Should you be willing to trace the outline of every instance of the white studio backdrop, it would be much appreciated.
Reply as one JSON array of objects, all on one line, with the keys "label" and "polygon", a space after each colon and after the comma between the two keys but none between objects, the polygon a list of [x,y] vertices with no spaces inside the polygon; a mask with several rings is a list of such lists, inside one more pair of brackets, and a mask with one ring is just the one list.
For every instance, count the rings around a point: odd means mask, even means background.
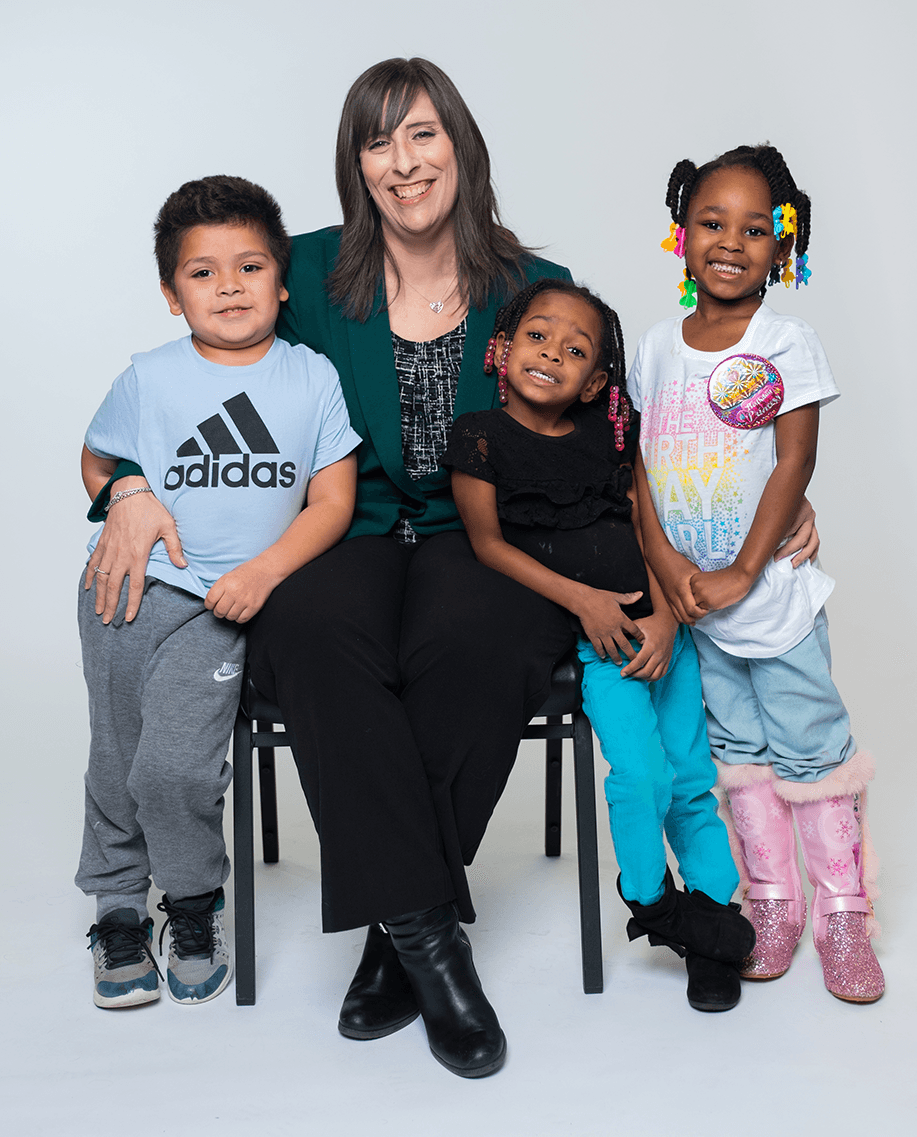
[{"label": "white studio backdrop", "polygon": [[7,837],[14,847],[45,818],[56,835],[61,874],[72,874],[81,822],[80,786],[88,732],[73,603],[88,527],[77,462],[84,428],[111,382],[135,353],[185,333],[160,296],[152,254],[151,224],[164,197],[185,180],[219,172],[243,175],[268,187],[282,204],[291,233],[339,221],[332,166],[337,119],[347,87],[366,66],[393,55],[424,55],[444,68],[463,92],[487,139],[506,224],[593,287],[619,311],[630,352],[647,326],[676,311],[680,263],[658,248],[669,227],[663,199],[669,170],[683,156],[701,162],[739,143],[773,142],[814,202],[809,289],[772,292],[771,304],[811,322],[823,340],[844,396],[823,415],[819,466],[810,490],[823,536],[823,565],[839,582],[830,606],[836,677],[851,707],[858,739],[879,757],[874,832],[882,828],[887,872],[905,861],[893,823],[912,791],[914,578],[913,361],[907,331],[913,290],[913,5],[893,1],[805,0],[783,7],[722,0],[649,0],[641,5],[581,0],[466,0],[460,5],[399,5],[360,0],[339,2],[164,0],[159,3],[39,0],[3,6],[3,223],[7,265],[3,304],[5,595],[4,691],[9,710],[38,729],[28,760],[7,762]]}]

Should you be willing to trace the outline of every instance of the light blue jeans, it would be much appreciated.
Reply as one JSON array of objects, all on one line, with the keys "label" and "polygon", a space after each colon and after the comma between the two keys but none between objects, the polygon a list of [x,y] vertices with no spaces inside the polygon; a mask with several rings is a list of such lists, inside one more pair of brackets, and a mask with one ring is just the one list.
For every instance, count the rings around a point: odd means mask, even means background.
[{"label": "light blue jeans", "polygon": [[707,708],[707,728],[712,755],[726,764],[771,764],[776,777],[797,782],[817,782],[847,761],[857,751],[845,706],[830,676],[831,655],[824,609],[816,617],[814,628],[802,642],[781,656],[767,658],[743,658],[726,653],[701,631],[692,630],[700,661],[703,693]]},{"label": "light blue jeans", "polygon": [[654,683],[620,676],[621,666],[598,656],[588,640],[580,639],[577,652],[584,665],[583,704],[611,769],[604,782],[611,830],[621,875],[621,889],[626,899],[649,905],[660,899],[666,864],[664,833],[678,861],[680,874],[690,890],[699,889],[720,903],[729,903],[739,879],[729,848],[727,832],[711,790],[717,776],[708,744],[696,650],[686,626],[679,626],[667,675]]}]

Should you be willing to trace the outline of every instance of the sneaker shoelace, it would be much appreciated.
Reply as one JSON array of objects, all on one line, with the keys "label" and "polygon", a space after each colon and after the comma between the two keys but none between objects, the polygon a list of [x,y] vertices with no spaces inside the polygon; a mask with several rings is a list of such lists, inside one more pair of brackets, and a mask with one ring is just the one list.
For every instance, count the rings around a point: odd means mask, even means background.
[{"label": "sneaker shoelace", "polygon": [[106,962],[110,969],[115,969],[141,961],[144,955],[149,959],[161,979],[162,975],[151,949],[148,932],[153,922],[149,920],[137,925],[123,924],[104,920],[93,925],[87,935],[91,939],[87,949],[92,949],[95,945],[91,938],[95,935],[102,948]]},{"label": "sneaker shoelace", "polygon": [[176,951],[180,958],[202,957],[207,956],[212,960],[215,947],[214,936],[214,926],[211,911],[201,912],[175,906],[165,900],[158,905],[158,909],[166,913],[167,918],[162,927],[159,940],[160,955],[162,951],[164,935],[167,927],[171,924]]}]

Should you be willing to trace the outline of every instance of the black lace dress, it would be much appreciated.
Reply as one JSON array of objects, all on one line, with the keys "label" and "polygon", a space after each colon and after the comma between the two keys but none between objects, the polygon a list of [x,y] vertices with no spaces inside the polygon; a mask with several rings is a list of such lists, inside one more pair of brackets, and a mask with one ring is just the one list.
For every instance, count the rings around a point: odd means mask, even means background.
[{"label": "black lace dress", "polygon": [[561,575],[597,588],[618,592],[643,591],[641,599],[623,609],[631,619],[652,614],[646,569],[631,518],[631,502],[626,493],[632,483],[631,465],[636,454],[638,429],[636,421],[626,437],[624,451],[616,451],[612,426],[599,411],[586,407],[570,412],[575,428],[563,437],[548,436],[532,432],[501,409],[464,414],[456,421],[441,464],[491,483],[496,487],[497,511],[505,540]]}]

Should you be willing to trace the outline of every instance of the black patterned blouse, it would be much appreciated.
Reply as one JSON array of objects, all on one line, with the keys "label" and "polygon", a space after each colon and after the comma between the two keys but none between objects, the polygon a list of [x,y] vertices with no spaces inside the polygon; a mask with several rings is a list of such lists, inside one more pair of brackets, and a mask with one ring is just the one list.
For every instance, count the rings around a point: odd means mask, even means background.
[{"label": "black patterned blouse", "polygon": [[[408,474],[415,481],[436,470],[447,443],[453,420],[455,398],[465,342],[466,323],[464,319],[457,327],[434,340],[418,342],[403,339],[392,332],[392,343],[400,396],[403,461]],[[415,543],[418,538],[409,522],[403,518],[395,527],[394,538],[403,543]]]}]

